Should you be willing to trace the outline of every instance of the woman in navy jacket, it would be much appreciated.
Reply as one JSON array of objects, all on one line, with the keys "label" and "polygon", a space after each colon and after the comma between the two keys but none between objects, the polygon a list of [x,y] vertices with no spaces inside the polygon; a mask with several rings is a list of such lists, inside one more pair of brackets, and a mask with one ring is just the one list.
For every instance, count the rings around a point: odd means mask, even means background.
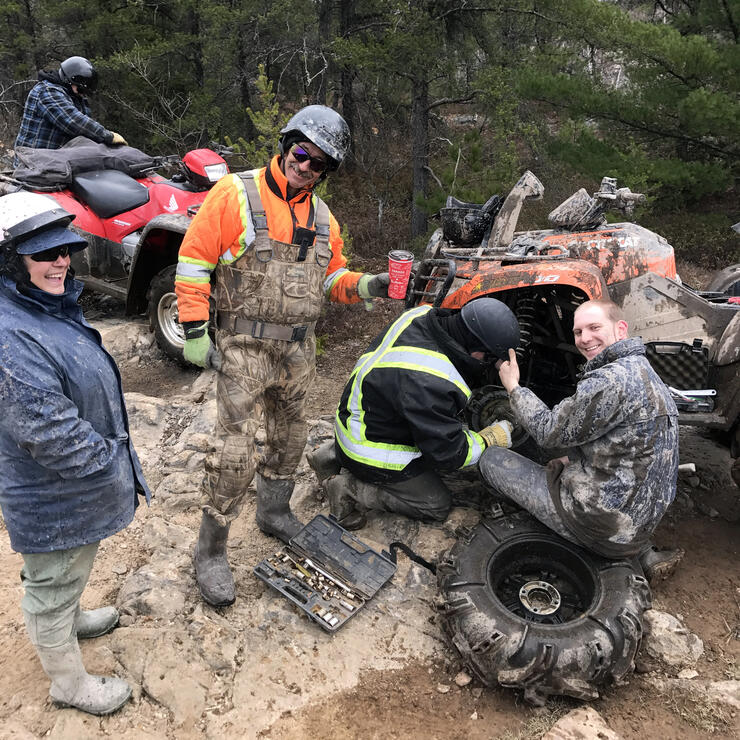
[{"label": "woman in navy jacket", "polygon": [[70,253],[84,248],[87,242],[66,227],[73,217],[44,195],[15,192],[0,198],[0,313],[4,320],[0,351],[0,504],[13,549],[22,554],[24,595],[21,604],[28,634],[51,681],[50,696],[55,702],[95,714],[107,714],[125,704],[132,691],[122,679],[88,675],[83,666],[77,639],[100,636],[117,626],[118,614],[113,606],[84,612],[79,605],[100,541],[130,524],[140,495],[150,496],[130,435],[120,376],[113,358],[103,349],[100,336],[84,319],[77,301],[83,287],[70,273]]}]

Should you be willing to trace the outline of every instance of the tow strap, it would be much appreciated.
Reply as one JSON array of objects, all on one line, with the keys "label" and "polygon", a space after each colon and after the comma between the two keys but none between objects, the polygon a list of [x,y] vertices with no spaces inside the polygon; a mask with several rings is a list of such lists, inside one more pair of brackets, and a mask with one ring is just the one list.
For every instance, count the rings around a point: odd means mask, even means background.
[{"label": "tow strap", "polygon": [[390,543],[389,548],[390,559],[395,565],[397,562],[397,552],[400,550],[411,560],[421,566],[431,571],[431,573],[436,575],[436,564],[426,560],[419,555],[403,542],[397,541]]}]

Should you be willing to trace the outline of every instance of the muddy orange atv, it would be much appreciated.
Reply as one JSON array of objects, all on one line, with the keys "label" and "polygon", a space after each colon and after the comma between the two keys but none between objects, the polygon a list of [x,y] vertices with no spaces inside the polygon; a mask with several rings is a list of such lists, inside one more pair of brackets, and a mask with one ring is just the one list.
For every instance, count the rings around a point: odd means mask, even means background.
[{"label": "muddy orange atv", "polygon": [[[482,206],[449,199],[441,214],[442,226],[433,233],[411,285],[407,301],[409,307],[423,302],[456,309],[484,295],[502,300],[516,313],[521,329],[521,345],[517,351],[523,383],[551,406],[573,392],[583,359],[575,347],[572,329],[574,308],[587,299],[610,298],[624,309],[632,335],[643,337],[650,362],[672,391],[681,412],[681,422],[727,432],[736,455],[740,455],[740,332],[740,265],[722,271],[720,292],[702,292],[685,285],[677,274],[673,248],[664,238],[632,222],[606,224],[605,211],[620,209],[628,213],[643,197],[605,177],[598,192],[591,197],[583,188],[548,215],[552,229],[521,232],[515,230],[520,211],[526,199],[542,197],[542,184],[528,171],[504,200],[495,196]],[[493,370],[486,386],[475,390],[468,408],[470,425],[478,430],[497,418],[512,418],[507,395]],[[514,448],[525,446],[527,433],[518,427],[514,435]]]}]

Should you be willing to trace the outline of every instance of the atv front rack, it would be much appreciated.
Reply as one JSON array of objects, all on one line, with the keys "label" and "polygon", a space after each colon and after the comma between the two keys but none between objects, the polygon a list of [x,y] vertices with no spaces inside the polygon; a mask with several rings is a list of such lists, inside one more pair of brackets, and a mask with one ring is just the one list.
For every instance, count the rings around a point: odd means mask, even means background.
[{"label": "atv front rack", "polygon": [[[482,253],[476,248],[467,248],[449,247],[438,250],[444,258],[429,258],[421,261],[418,268],[412,276],[406,299],[406,307],[410,308],[425,302],[431,302],[435,308],[441,306],[456,276],[458,262],[472,263],[473,269],[477,270],[479,261],[494,261],[510,263],[563,260],[570,257],[569,250],[563,249],[556,254],[531,253],[527,254],[498,249],[494,250],[488,249]],[[542,247],[553,248],[544,243]]]},{"label": "atv front rack", "polygon": [[[406,307],[411,308],[425,301],[431,301],[435,308],[439,307],[446,296],[456,275],[457,267],[454,259],[443,259],[436,258],[422,260],[412,278],[406,299]],[[436,269],[442,274],[433,274]],[[441,270],[437,268],[447,268]]]}]

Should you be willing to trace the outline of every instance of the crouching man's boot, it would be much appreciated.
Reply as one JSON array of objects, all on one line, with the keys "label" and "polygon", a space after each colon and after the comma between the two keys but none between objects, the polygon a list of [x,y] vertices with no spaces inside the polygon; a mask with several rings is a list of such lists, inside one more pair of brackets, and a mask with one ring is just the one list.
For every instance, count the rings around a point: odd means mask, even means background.
[{"label": "crouching man's boot", "polygon": [[92,610],[82,610],[78,604],[75,616],[75,629],[78,640],[94,638],[107,634],[118,626],[119,614],[115,607],[110,606]]},{"label": "crouching man's boot", "polygon": [[314,471],[320,483],[333,476],[339,474],[341,467],[336,455],[335,448],[335,441],[332,439],[323,443],[313,450],[307,453],[307,460],[309,465]]},{"label": "crouching man's boot", "polygon": [[55,647],[35,646],[45,672],[51,680],[50,697],[57,704],[63,707],[73,707],[94,715],[105,715],[114,712],[124,705],[131,695],[131,687],[124,681],[116,677],[107,677],[88,674],[84,667],[76,637],[73,634],[72,640]]},{"label": "crouching man's boot", "polygon": [[660,550],[652,544],[639,554],[638,559],[646,579],[650,583],[666,579],[671,575],[684,556],[685,552],[682,548],[672,549]]},{"label": "crouching man's boot", "polygon": [[358,495],[357,486],[359,482],[347,471],[330,478],[326,483],[326,490],[332,515],[344,529],[351,531],[363,528],[366,524],[365,507],[358,502]]},{"label": "crouching man's boot", "polygon": [[233,577],[228,562],[226,550],[230,524],[223,525],[204,511],[202,517],[198,541],[195,551],[194,558],[196,577],[202,597],[207,603],[218,607],[231,605],[235,600],[235,587]]},{"label": "crouching man's boot", "polygon": [[282,479],[268,479],[257,473],[256,478],[257,503],[256,518],[258,526],[262,532],[277,537],[287,544],[304,526],[291,511],[289,504],[294,488],[294,481]]}]

